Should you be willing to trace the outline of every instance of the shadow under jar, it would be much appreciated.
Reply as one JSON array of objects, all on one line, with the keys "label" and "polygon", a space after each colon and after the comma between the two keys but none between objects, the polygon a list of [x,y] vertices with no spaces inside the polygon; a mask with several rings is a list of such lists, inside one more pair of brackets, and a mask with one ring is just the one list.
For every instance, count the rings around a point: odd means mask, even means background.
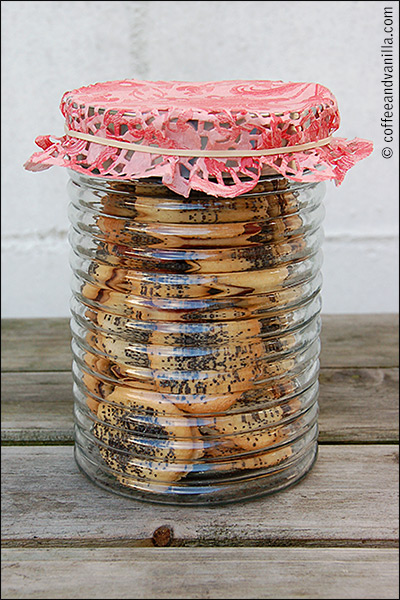
[{"label": "shadow under jar", "polygon": [[298,481],[309,471],[317,455],[321,258],[324,183],[296,183],[277,175],[262,178],[250,193],[229,199],[192,191],[188,198],[181,197],[154,179],[126,182],[88,177],[71,171],[69,184],[73,281],[72,316],[76,459],[81,470],[99,485],[126,496],[163,503],[209,504],[237,501],[280,490]]}]

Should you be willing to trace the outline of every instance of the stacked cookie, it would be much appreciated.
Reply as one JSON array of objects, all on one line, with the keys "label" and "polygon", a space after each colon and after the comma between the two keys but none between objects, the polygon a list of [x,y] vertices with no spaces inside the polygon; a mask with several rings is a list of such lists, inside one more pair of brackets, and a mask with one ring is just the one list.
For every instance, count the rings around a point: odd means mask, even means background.
[{"label": "stacked cookie", "polygon": [[154,181],[101,183],[74,175],[71,206],[74,283],[73,323],[75,366],[77,450],[83,470],[100,482],[124,493],[167,501],[222,501],[279,489],[299,478],[315,457],[319,347],[320,225],[322,217],[320,199],[309,186],[289,184],[284,178],[265,178],[247,195],[231,200],[193,193],[186,200]]}]

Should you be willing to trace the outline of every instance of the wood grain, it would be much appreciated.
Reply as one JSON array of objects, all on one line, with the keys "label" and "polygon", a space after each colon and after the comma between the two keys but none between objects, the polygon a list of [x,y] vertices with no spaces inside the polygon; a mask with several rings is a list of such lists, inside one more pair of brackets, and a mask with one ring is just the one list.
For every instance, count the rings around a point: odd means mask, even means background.
[{"label": "wood grain", "polygon": [[2,371],[67,371],[71,369],[72,356],[70,346],[69,318],[53,318],[49,319],[2,319],[2,340],[1,349]]},{"label": "wood grain", "polygon": [[322,322],[321,343],[322,347],[321,356],[321,365],[325,367],[399,367],[398,340],[398,327],[399,323],[398,314],[360,314],[358,315],[322,315]]},{"label": "wood grain", "polygon": [[[391,443],[398,439],[398,317],[394,315],[327,315],[323,317],[320,383],[320,455],[311,473],[294,487],[264,498],[222,507],[191,508],[146,504],[124,498],[98,488],[84,477],[74,463],[72,446],[51,444],[72,444],[72,388],[69,319],[2,320],[2,439],[10,445],[3,449],[2,474],[2,515],[3,549],[2,598],[398,598],[398,447]],[[168,548],[155,548],[159,531],[168,532]]]},{"label": "wood grain", "polygon": [[341,599],[398,598],[398,555],[396,549],[278,548],[175,548],[157,549],[143,548],[107,549],[103,548],[85,549],[6,549],[2,551],[3,576],[2,581],[2,598],[31,598],[154,599],[177,598],[243,599],[302,598]]},{"label": "wood grain", "polygon": [[26,373],[3,373],[1,385],[2,407],[2,440],[18,442],[46,442],[50,441],[63,442],[73,442],[73,413],[72,374],[68,372],[46,372],[34,373],[28,372]]},{"label": "wood grain", "polygon": [[399,375],[398,368],[392,369],[370,368],[326,369],[322,368],[319,375],[320,389],[319,404],[320,408],[319,423],[320,429],[319,442],[349,443],[360,442],[368,443],[391,442],[397,443],[399,439],[399,424],[398,395]]},{"label": "wood grain", "polygon": [[[398,369],[323,369],[320,373],[320,442],[349,442],[353,443],[394,442],[398,441]],[[3,373],[1,386],[2,392],[2,441],[27,442],[73,442],[73,414],[72,375],[68,372],[51,372],[31,373]]]},{"label": "wood grain", "polygon": [[[321,339],[322,344],[321,363],[323,367],[398,367],[398,315],[388,314],[376,315],[323,315]],[[71,361],[69,319],[3,319],[2,324],[2,371],[70,371]]]},{"label": "wood grain", "polygon": [[146,504],[116,495],[95,486],[78,471],[73,458],[73,448],[66,446],[12,446],[3,448],[2,471],[3,475],[2,506],[4,540],[15,545],[35,541],[55,540],[57,544],[63,542],[90,541],[100,546],[103,540],[117,540],[120,545],[125,540],[151,540],[154,531],[163,524],[173,529],[175,544],[193,542],[197,545],[258,545],[285,544],[294,545],[316,539],[320,545],[343,543],[349,546],[357,544],[392,544],[398,537],[398,447],[393,445],[320,446],[320,455],[311,473],[300,483],[285,491],[257,500],[219,507],[195,508]]}]

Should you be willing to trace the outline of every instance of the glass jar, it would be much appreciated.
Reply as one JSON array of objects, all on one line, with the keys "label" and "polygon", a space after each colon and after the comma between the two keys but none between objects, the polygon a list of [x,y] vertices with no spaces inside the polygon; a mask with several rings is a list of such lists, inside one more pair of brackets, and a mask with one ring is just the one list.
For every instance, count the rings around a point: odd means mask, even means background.
[{"label": "glass jar", "polygon": [[236,501],[280,490],[298,481],[309,471],[317,455],[321,260],[324,183],[297,183],[276,175],[262,177],[251,192],[232,199],[192,191],[188,198],[176,194],[154,178],[125,182],[85,176],[70,170],[71,265],[73,270],[72,335],[75,412],[75,455],[80,469],[98,485],[126,496],[163,503],[209,504]]}]

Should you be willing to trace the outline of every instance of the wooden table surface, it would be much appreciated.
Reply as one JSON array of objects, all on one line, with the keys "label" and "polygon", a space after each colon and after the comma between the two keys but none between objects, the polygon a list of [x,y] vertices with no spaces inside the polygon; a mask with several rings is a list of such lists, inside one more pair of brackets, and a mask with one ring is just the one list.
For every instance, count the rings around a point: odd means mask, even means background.
[{"label": "wooden table surface", "polygon": [[321,370],[319,459],[310,474],[296,486],[264,498],[220,507],[192,508],[146,504],[116,495],[96,487],[78,471],[73,458],[71,355],[69,345],[69,323],[67,319],[2,320],[2,598],[102,598],[129,599],[278,598],[398,598],[398,317],[394,315],[323,315]]}]

